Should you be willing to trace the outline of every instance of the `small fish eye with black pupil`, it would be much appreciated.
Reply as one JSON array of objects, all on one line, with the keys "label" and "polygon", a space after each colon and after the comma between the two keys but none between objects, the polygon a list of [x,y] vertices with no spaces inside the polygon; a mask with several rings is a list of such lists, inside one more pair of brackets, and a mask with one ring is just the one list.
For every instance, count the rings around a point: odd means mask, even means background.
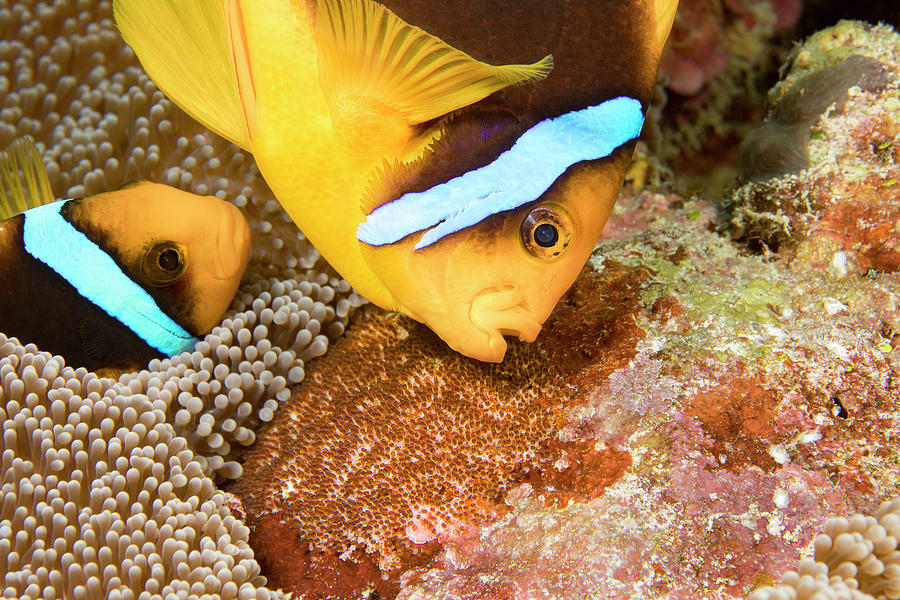
[{"label": "small fish eye with black pupil", "polygon": [[169,241],[163,241],[155,244],[146,251],[142,261],[142,273],[148,283],[157,287],[171,284],[182,275],[186,267],[186,253],[183,245]]},{"label": "small fish eye with black pupil", "polygon": [[528,252],[538,258],[549,260],[559,257],[569,246],[573,231],[573,222],[567,211],[559,205],[549,204],[540,206],[532,210],[523,221],[521,227],[521,236],[522,242]]},{"label": "small fish eye with black pupil", "polygon": [[540,246],[546,248],[552,248],[558,242],[559,236],[558,232],[555,226],[549,223],[542,223],[534,229],[534,241]]}]

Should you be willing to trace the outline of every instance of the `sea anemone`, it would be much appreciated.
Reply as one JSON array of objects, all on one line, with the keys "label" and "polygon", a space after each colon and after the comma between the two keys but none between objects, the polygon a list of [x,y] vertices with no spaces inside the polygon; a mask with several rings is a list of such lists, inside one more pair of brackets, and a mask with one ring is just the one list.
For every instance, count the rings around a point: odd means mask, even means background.
[{"label": "sea anemone", "polygon": [[113,380],[100,378],[82,368],[65,367],[63,360],[0,334],[0,414],[3,436],[0,518],[0,577],[5,598],[169,598],[215,594],[222,598],[271,598],[248,543],[248,529],[230,514],[224,494],[206,477],[185,440],[174,433],[158,403],[140,394],[123,393]]},{"label": "sea anemone", "polygon": [[253,440],[255,426],[269,419],[289,386],[304,378],[304,362],[323,353],[364,300],[327,266],[277,203],[248,154],[198,125],[159,93],[115,30],[109,0],[17,2],[0,7],[0,89],[4,96],[0,117],[0,146],[29,134],[41,153],[54,191],[61,197],[79,197],[111,190],[133,180],[146,179],[229,200],[246,214],[254,239],[245,282],[225,319],[192,352],[152,362],[141,372],[123,374],[117,381],[65,366],[61,359],[2,336],[0,410],[4,420],[3,491],[0,536],[10,558],[2,577],[5,597],[98,597],[142,597],[141,592],[169,597],[204,594],[240,598],[270,598],[247,543],[247,529],[231,515],[224,495],[211,480],[239,476],[238,452]]},{"label": "sea anemone", "polygon": [[823,532],[814,540],[814,556],[801,561],[796,571],[789,571],[782,578],[780,586],[759,588],[748,600],[784,600],[829,599],[868,600],[879,599],[896,600],[900,594],[900,500],[884,501],[872,516],[857,514],[848,519],[841,517],[830,519],[824,525]]},{"label": "sea anemone", "polygon": [[236,478],[242,473],[241,465],[235,461],[241,450],[254,442],[257,426],[271,420],[278,405],[290,396],[289,386],[304,380],[304,362],[326,353],[330,341],[343,333],[348,317],[364,300],[352,291],[346,281],[321,273],[306,279],[297,278],[281,280],[254,276],[243,287],[226,319],[199,343],[193,352],[180,354],[170,359],[152,360],[144,371],[123,374],[117,382],[124,393],[140,394],[161,402],[161,408],[177,433],[187,439],[205,473],[220,478]]}]

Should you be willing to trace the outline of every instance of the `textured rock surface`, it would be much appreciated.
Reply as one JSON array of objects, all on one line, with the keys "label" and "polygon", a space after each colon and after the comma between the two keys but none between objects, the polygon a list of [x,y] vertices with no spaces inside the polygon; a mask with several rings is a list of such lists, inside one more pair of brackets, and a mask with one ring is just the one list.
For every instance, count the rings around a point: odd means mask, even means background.
[{"label": "textured rock surface", "polygon": [[[802,151],[807,157],[808,167],[793,174],[754,181],[735,189],[727,205],[732,233],[740,239],[761,242],[773,248],[810,237],[810,250],[827,255],[835,249],[845,251],[848,270],[896,270],[900,264],[900,255],[896,247],[895,222],[900,216],[898,200],[900,193],[900,116],[900,37],[888,26],[869,26],[845,20],[834,27],[816,34],[795,52],[788,75],[770,94],[774,119],[786,104],[796,104],[795,112],[802,112],[816,102],[796,102],[794,91],[806,81],[845,69],[849,61],[859,66],[853,72],[854,85],[847,94],[841,93],[822,115],[812,114],[806,122]],[[741,160],[754,165],[771,160],[771,148],[759,148],[760,155],[754,156],[756,148],[750,144]],[[842,93],[847,86],[835,81]],[[773,126],[772,120],[760,131]]]}]

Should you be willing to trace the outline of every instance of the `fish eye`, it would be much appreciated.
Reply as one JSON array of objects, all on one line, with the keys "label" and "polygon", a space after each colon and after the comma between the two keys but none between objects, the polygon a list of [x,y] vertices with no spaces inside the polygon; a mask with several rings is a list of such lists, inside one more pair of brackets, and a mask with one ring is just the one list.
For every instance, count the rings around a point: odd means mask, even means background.
[{"label": "fish eye", "polygon": [[534,229],[534,241],[540,246],[546,248],[552,248],[558,242],[559,236],[558,231],[555,225],[548,223],[542,223]]},{"label": "fish eye", "polygon": [[186,267],[186,254],[184,246],[170,241],[165,241],[154,244],[146,251],[141,264],[142,273],[147,282],[154,287],[159,287],[171,284],[182,275]]},{"label": "fish eye", "polygon": [[537,207],[530,212],[523,221],[521,227],[521,239],[526,249],[533,255],[541,259],[551,260],[556,258],[565,252],[571,241],[573,230],[573,222],[567,211],[560,206],[553,204],[548,204]]}]

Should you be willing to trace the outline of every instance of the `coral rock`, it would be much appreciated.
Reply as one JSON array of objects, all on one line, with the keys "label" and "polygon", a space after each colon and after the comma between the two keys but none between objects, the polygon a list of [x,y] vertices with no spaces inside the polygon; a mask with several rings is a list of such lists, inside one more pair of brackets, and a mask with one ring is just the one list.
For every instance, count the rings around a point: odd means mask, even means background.
[{"label": "coral rock", "polygon": [[900,151],[897,146],[900,133],[900,36],[889,27],[845,21],[814,35],[795,53],[788,76],[771,94],[774,104],[771,121],[746,140],[742,160],[747,177],[761,179],[739,186],[726,202],[732,234],[739,239],[777,249],[783,244],[794,246],[805,244],[797,252],[827,256],[842,252],[837,268],[845,272],[868,270],[893,271],[900,268],[900,250],[897,246],[897,224],[900,220]]},{"label": "coral rock", "polygon": [[[828,517],[870,508],[900,490],[900,458],[897,453],[900,356],[893,350],[894,328],[900,325],[900,307],[896,294],[900,274],[870,278],[840,277],[830,269],[811,269],[806,261],[788,254],[763,257],[746,253],[718,234],[709,204],[648,193],[622,202],[591,264],[603,272],[609,264],[648,269],[635,322],[644,334],[629,364],[576,379],[579,393],[569,405],[553,442],[629,458],[627,469],[593,498],[578,497],[560,508],[549,492],[527,482],[506,492],[512,511],[473,534],[445,541],[430,564],[406,572],[398,597],[403,600],[475,600],[530,597],[573,600],[591,597],[637,600],[656,598],[739,599],[759,585],[770,584],[797,564]],[[643,232],[632,211],[649,212],[654,218]],[[828,588],[811,574],[804,582]],[[838,594],[853,587],[843,583],[831,590]]]}]

